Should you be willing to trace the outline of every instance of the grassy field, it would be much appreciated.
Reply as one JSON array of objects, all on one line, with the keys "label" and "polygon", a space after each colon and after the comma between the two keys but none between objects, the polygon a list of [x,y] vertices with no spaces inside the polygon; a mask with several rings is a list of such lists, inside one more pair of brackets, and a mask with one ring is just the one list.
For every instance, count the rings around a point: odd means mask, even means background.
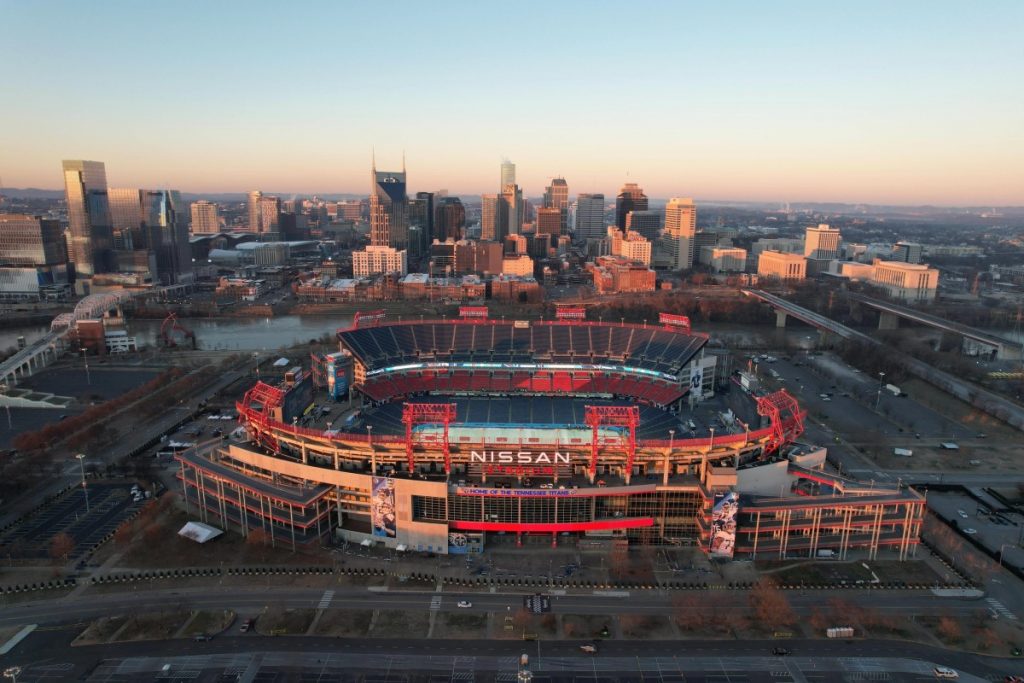
[{"label": "grassy field", "polygon": [[381,610],[377,614],[372,631],[371,636],[389,638],[396,637],[423,638],[427,635],[429,624],[429,615],[424,612],[410,612],[390,610]]},{"label": "grassy field", "polygon": [[271,608],[259,617],[256,623],[256,631],[263,635],[305,635],[317,612],[313,609],[285,609]]},{"label": "grassy field", "polygon": [[192,619],[187,626],[184,635],[188,636],[201,635],[214,635],[222,632],[230,626],[234,621],[236,617],[235,613],[229,609],[222,611],[200,611],[195,613]]},{"label": "grassy field", "polygon": [[324,611],[314,630],[314,635],[344,637],[358,637],[367,635],[373,614],[373,610],[351,610],[329,609]]}]

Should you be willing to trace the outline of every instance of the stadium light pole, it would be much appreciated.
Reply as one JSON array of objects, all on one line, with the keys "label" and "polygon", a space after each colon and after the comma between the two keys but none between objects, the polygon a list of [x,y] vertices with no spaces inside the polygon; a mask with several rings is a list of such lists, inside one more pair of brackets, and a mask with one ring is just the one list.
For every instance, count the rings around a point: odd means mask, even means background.
[{"label": "stadium light pole", "polygon": [[87,385],[91,385],[91,379],[88,362],[87,353],[88,349],[84,347],[80,347],[80,352],[82,353],[84,362],[86,376],[87,378]]},{"label": "stadium light pole", "polygon": [[3,677],[11,679],[12,683],[17,683],[18,677],[23,670],[18,666],[12,666],[7,668],[3,672]]},{"label": "stadium light pole", "polygon": [[376,476],[377,472],[376,467],[376,462],[375,451],[373,447],[372,440],[372,425],[367,425],[368,447],[370,451],[371,455],[371,476]]},{"label": "stadium light pole", "polygon": [[877,391],[875,407],[875,411],[877,411],[879,406],[881,393],[885,374],[884,372],[878,372],[880,379]]},{"label": "stadium light pole", "polygon": [[82,486],[85,498],[86,508],[87,514],[90,510],[89,498],[84,468],[84,464],[85,454],[80,453],[75,455],[75,458],[79,460],[81,472]]}]

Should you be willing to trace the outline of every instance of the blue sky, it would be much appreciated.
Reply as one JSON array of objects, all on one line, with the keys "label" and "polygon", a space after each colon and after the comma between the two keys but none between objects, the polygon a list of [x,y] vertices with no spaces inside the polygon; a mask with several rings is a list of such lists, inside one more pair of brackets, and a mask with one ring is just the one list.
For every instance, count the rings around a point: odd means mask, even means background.
[{"label": "blue sky", "polygon": [[527,195],[539,195],[550,176],[565,175],[572,191],[615,192],[626,179],[641,183],[650,195],[727,199],[964,204],[1024,204],[1024,2],[703,2],[421,3],[65,2],[0,0],[0,68],[4,106],[0,107],[0,175],[8,186],[60,187],[60,159],[86,158],[106,161],[109,182],[117,186],[172,186],[188,191],[366,192],[370,154],[375,146],[379,167],[398,166],[405,149],[412,189],[476,193],[496,190],[501,157],[514,160]]}]

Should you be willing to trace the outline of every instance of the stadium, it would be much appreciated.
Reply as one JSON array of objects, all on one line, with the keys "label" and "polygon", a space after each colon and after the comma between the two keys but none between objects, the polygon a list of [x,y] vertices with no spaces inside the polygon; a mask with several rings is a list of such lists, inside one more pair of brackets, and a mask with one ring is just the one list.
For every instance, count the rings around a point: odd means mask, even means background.
[{"label": "stadium", "polygon": [[492,320],[483,307],[462,307],[459,319],[390,321],[380,312],[357,314],[352,326],[338,331],[338,352],[312,355],[309,368],[293,367],[280,382],[258,381],[237,405],[242,437],[208,452],[188,451],[177,456],[185,499],[202,518],[246,533],[258,528],[291,547],[341,541],[434,553],[479,553],[489,543],[569,543],[596,548],[617,543],[691,545],[718,557],[765,554],[780,557],[864,548],[871,558],[886,550],[903,559],[917,546],[924,500],[913,491],[868,488],[824,472],[825,449],[797,443],[805,415],[786,391],[761,392],[745,373],[725,374],[705,335],[692,331],[686,317],[663,314],[656,325],[585,321],[582,309],[562,308],[554,321]]}]

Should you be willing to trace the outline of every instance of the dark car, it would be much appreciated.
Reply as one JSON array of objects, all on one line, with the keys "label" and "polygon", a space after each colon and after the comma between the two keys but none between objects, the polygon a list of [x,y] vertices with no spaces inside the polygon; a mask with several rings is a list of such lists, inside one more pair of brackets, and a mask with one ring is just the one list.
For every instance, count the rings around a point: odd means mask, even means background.
[{"label": "dark car", "polygon": [[772,654],[776,656],[787,656],[792,654],[792,651],[790,649],[781,647],[774,647],[772,650]]},{"label": "dark car", "polygon": [[240,632],[248,632],[254,626],[255,620],[251,618],[244,620],[240,628]]},{"label": "dark car", "polygon": [[198,634],[193,637],[193,641],[198,642],[204,642],[212,640],[212,636],[207,634]]}]

